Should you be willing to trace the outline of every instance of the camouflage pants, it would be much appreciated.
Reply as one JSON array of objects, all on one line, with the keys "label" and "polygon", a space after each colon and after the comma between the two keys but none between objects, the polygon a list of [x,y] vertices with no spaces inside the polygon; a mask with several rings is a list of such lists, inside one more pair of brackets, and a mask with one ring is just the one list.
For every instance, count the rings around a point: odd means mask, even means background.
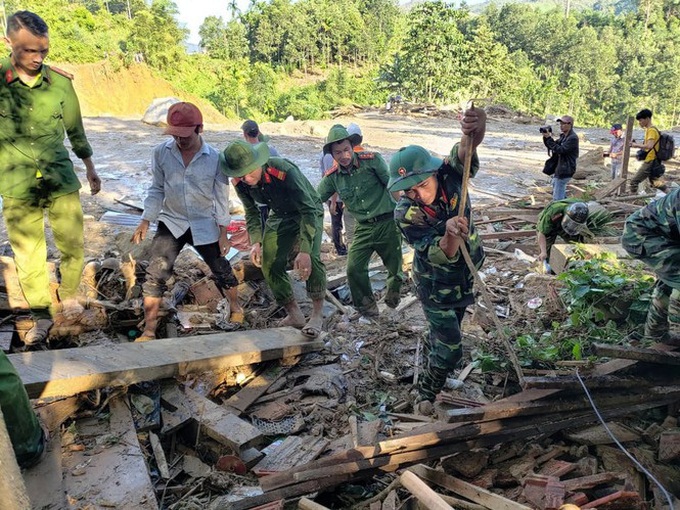
[{"label": "camouflage pants", "polygon": [[645,340],[656,342],[662,342],[666,340],[668,335],[680,336],[680,289],[676,289],[666,284],[660,280],[657,280],[652,293],[652,300],[647,315],[644,331]]},{"label": "camouflage pants", "polygon": [[461,333],[460,327],[465,311],[465,307],[444,309],[440,308],[432,308],[424,306],[423,309],[429,324],[429,330],[424,346],[424,355],[425,365],[422,376],[419,381],[419,400],[434,401],[436,396],[444,386],[447,377],[456,367],[462,358]]}]

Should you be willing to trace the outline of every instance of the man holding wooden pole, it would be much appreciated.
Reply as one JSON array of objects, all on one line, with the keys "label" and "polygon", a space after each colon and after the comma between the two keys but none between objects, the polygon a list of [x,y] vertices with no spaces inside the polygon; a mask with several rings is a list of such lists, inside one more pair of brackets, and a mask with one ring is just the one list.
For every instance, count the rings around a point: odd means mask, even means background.
[{"label": "man holding wooden pole", "polygon": [[403,192],[395,210],[395,219],[403,236],[414,249],[413,274],[418,296],[429,324],[429,332],[425,344],[426,365],[419,384],[415,410],[423,414],[431,414],[435,397],[444,386],[447,376],[456,366],[462,357],[460,324],[467,306],[473,303],[473,277],[460,251],[464,243],[476,268],[481,267],[484,257],[481,240],[471,220],[471,207],[465,192],[464,164],[466,156],[471,159],[470,172],[473,177],[479,169],[479,161],[475,151],[484,138],[486,125],[486,113],[478,108],[470,108],[464,112],[460,125],[466,138],[451,149],[449,157],[443,160],[433,156],[423,147],[413,145],[400,149],[390,160],[389,192]]}]

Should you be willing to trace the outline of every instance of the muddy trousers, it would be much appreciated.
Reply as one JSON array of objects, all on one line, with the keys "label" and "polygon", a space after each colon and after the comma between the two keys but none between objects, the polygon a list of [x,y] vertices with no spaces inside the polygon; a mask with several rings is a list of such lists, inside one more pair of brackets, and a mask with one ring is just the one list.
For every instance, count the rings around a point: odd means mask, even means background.
[{"label": "muddy trousers", "polygon": [[146,271],[146,279],[143,285],[144,296],[153,297],[162,297],[167,289],[166,283],[172,274],[173,267],[176,259],[185,244],[189,244],[193,246],[209,267],[212,273],[212,277],[218,289],[223,290],[238,286],[238,281],[234,274],[230,264],[226,258],[221,255],[218,242],[204,245],[194,246],[190,228],[178,238],[175,238],[163,222],[159,222],[156,234],[152,242],[151,251],[152,255]]},{"label": "muddy trousers", "polygon": [[399,294],[403,282],[401,237],[391,213],[383,219],[374,223],[360,222],[356,224],[353,242],[349,250],[347,265],[347,277],[354,307],[361,312],[371,315],[376,315],[378,311],[368,272],[368,267],[371,256],[375,252],[379,255],[388,272],[386,287],[387,294]]},{"label": "muddy trousers", "polygon": [[83,213],[78,191],[57,197],[43,199],[37,204],[32,200],[22,200],[3,196],[3,212],[9,240],[12,248],[19,281],[25,298],[35,319],[50,318],[52,305],[49,276],[46,262],[47,250],[45,234],[44,214],[46,210],[56,247],[61,253],[59,268],[60,278],[59,296],[61,300],[76,297],[84,264]]},{"label": "muddy trousers", "polygon": [[[286,270],[290,253],[295,247],[299,240],[300,230],[300,216],[281,218],[271,212],[266,224],[262,242],[262,270],[265,280],[275,297],[277,304],[284,306],[292,302],[294,298],[292,286]],[[326,291],[326,274],[325,267],[320,258],[320,252],[323,229],[323,214],[320,214],[317,218],[310,256],[311,260],[311,273],[306,283],[307,296],[312,300],[324,299]]]},{"label": "muddy trousers", "polygon": [[429,325],[429,330],[423,348],[424,369],[421,378],[419,379],[418,400],[427,400],[433,402],[436,396],[445,385],[447,376],[456,368],[462,358],[461,333],[460,325],[465,313],[465,308],[430,308],[423,305],[423,310]]},{"label": "muddy trousers", "polygon": [[37,460],[44,449],[44,439],[43,432],[31,405],[22,381],[6,355],[0,350],[0,404],[11,442],[19,465],[23,467],[32,464],[32,460]]},{"label": "muddy trousers", "polygon": [[652,291],[652,299],[649,307],[645,324],[644,333],[645,339],[656,342],[664,342],[669,334],[680,338],[680,289],[676,289],[666,284],[658,279]]},{"label": "muddy trousers", "polygon": [[347,255],[347,247],[343,240],[343,218],[344,204],[341,202],[336,202],[336,207],[335,214],[331,214],[332,239],[337,255]]}]

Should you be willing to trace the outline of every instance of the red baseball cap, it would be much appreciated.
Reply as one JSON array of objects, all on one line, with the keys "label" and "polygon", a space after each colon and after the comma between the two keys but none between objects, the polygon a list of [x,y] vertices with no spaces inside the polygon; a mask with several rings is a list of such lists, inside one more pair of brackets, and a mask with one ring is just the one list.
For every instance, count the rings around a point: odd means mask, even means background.
[{"label": "red baseball cap", "polygon": [[167,126],[164,133],[174,136],[183,137],[189,137],[195,130],[197,126],[202,126],[203,122],[202,115],[200,111],[194,104],[186,102],[179,102],[174,104],[169,108],[167,116]]}]

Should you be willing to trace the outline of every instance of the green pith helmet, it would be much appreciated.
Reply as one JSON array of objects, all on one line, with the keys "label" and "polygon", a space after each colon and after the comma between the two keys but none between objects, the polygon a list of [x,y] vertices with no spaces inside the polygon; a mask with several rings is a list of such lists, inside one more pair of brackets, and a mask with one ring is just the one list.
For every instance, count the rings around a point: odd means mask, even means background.
[{"label": "green pith helmet", "polygon": [[270,156],[270,152],[268,146],[264,142],[253,145],[243,140],[238,140],[229,144],[219,156],[220,166],[221,170],[229,177],[241,177],[253,171],[267,162]]},{"label": "green pith helmet", "polygon": [[425,148],[415,145],[412,145],[402,148],[391,157],[389,168],[390,176],[388,184],[388,188],[390,192],[403,191],[411,188],[427,178],[439,169],[443,163],[443,159],[432,156]]},{"label": "green pith helmet", "polygon": [[356,134],[350,134],[345,127],[339,124],[332,126],[326,138],[323,148],[323,154],[331,154],[331,147],[333,143],[340,142],[344,140],[349,140],[352,146],[358,145],[361,141],[362,137]]}]

